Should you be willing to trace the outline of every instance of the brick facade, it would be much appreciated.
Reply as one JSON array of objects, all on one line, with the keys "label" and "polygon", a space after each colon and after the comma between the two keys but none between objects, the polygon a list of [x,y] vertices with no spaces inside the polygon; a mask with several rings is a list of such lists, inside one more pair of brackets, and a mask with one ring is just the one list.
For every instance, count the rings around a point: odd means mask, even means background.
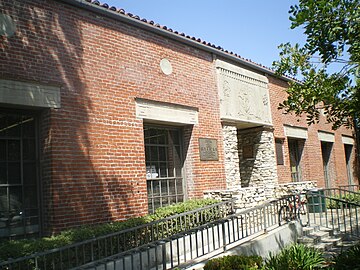
[{"label": "brick facade", "polygon": [[[274,77],[269,76],[269,90],[271,107],[275,138],[281,138],[285,140],[283,146],[285,165],[277,165],[279,183],[285,183],[291,181],[290,173],[289,160],[288,140],[286,138],[284,131],[284,125],[307,128],[308,138],[305,142],[301,166],[304,181],[316,181],[319,187],[325,187],[323,167],[323,161],[321,153],[321,143],[318,137],[318,131],[328,132],[335,135],[335,139],[330,158],[330,175],[333,186],[348,185],[344,146],[342,139],[342,135],[353,137],[353,130],[342,127],[335,131],[333,131],[330,124],[325,123],[325,118],[321,116],[320,123],[308,127],[305,116],[300,118],[290,114],[285,114],[281,111],[277,109],[279,104],[286,98],[285,90],[287,86],[287,82],[281,80]],[[352,162],[355,172],[355,147],[353,147]]]},{"label": "brick facade", "polygon": [[[147,213],[147,201],[143,133],[143,120],[135,117],[135,97],[196,107],[199,111],[199,124],[185,129],[187,194],[189,198],[202,196],[204,189],[225,188],[222,144],[219,142],[219,161],[199,161],[198,138],[205,137],[222,141],[221,124],[219,118],[219,103],[211,55],[123,23],[54,1],[5,1],[0,2],[0,11],[10,15],[16,21],[17,31],[13,37],[1,37],[1,52],[0,77],[9,79],[61,86],[61,109],[42,110],[40,123],[42,200],[44,228],[47,233],[84,224],[120,220]],[[161,58],[170,59],[174,72],[167,76],[161,72],[159,65]]]},{"label": "brick facade", "polygon": [[[61,108],[48,109],[3,105],[0,109],[9,108],[37,112],[39,122],[39,188],[43,233],[49,234],[71,227],[125,219],[147,213],[147,192],[143,124],[148,122],[136,116],[136,98],[191,107],[198,111],[198,125],[174,125],[183,128],[184,174],[187,198],[202,197],[205,190],[226,189],[222,124],[220,117],[220,102],[213,53],[155,33],[129,23],[66,4],[61,1],[33,0],[2,0],[0,4],[0,13],[10,16],[16,23],[16,32],[12,37],[0,36],[0,79],[28,82],[59,87],[61,95]],[[277,110],[277,104],[283,100],[286,83],[269,75],[269,89],[275,138],[285,138],[283,123],[308,128],[309,137],[305,145],[303,168],[304,180],[317,181],[319,186],[324,186],[321,156],[319,157],[320,142],[317,137],[317,130],[331,131],[330,125],[323,124],[308,127],[303,119],[298,120]],[[345,154],[341,134],[352,135],[351,131],[343,128],[336,132],[332,160],[335,184],[346,184]],[[199,154],[199,138],[216,139],[218,148],[218,160],[201,161]],[[290,182],[289,158],[286,139],[284,145],[284,165],[277,165],[279,183]],[[166,76],[160,69],[160,61],[165,58],[170,60],[173,72]],[[166,126],[172,123],[153,123]]]}]

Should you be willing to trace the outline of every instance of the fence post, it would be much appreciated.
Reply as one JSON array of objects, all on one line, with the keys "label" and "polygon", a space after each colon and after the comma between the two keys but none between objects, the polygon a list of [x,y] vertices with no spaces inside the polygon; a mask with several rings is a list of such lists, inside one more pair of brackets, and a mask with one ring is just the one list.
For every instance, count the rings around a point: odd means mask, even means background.
[{"label": "fence post", "polygon": [[293,210],[294,215],[293,219],[296,219],[298,210],[297,207],[297,200],[296,202],[297,198],[297,196],[295,193],[293,196],[293,208],[294,212]]},{"label": "fence post", "polygon": [[263,218],[264,216],[263,220],[264,224],[263,222],[264,228],[264,233],[268,232],[267,231],[267,227],[266,216],[266,208],[264,205],[263,210]]},{"label": "fence post", "polygon": [[[167,242],[163,241],[158,242],[161,244],[162,252],[163,270],[166,270],[166,243]],[[186,252],[186,250],[183,251]]]},{"label": "fence post", "polygon": [[225,224],[224,222],[220,223],[222,224],[222,230],[223,244],[223,249],[225,253],[226,250],[226,237]]}]

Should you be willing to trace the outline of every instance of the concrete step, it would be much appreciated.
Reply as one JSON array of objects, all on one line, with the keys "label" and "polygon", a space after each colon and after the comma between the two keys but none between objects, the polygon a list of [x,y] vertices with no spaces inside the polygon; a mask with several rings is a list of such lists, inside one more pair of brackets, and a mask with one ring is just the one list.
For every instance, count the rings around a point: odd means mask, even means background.
[{"label": "concrete step", "polygon": [[324,252],[332,248],[332,243],[328,243],[320,242],[321,243],[313,244],[304,244],[304,245],[315,248],[321,251],[322,252]]},{"label": "concrete step", "polygon": [[325,259],[331,260],[332,258],[345,251],[349,248],[359,243],[359,241],[357,240],[347,240],[343,239],[341,242],[325,251],[323,255]]},{"label": "concrete step", "polygon": [[318,249],[323,252],[324,259],[331,260],[335,256],[336,256],[342,252],[360,242],[358,238],[349,237],[349,235],[344,233],[339,230],[322,227],[318,226],[312,227],[307,227],[303,229],[303,236],[298,239],[298,243],[302,243],[305,245],[313,247]]},{"label": "concrete step", "polygon": [[307,235],[311,234],[316,231],[319,231],[320,227],[318,226],[312,226],[310,227],[304,227],[303,230],[303,236],[307,236]]},{"label": "concrete step", "polygon": [[308,234],[298,239],[298,243],[309,244],[314,244],[314,245],[322,242],[322,240],[326,238],[330,238],[330,236],[329,232],[319,231],[315,231],[313,232]]},{"label": "concrete step", "polygon": [[343,242],[342,237],[330,237],[332,236],[324,238],[322,240],[323,243],[329,243],[336,247],[336,246],[340,246],[342,243]]}]

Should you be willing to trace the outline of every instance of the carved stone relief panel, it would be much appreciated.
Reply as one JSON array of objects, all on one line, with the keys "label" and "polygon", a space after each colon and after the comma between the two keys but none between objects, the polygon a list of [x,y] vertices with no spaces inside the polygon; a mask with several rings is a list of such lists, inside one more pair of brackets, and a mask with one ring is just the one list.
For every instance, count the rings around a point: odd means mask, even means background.
[{"label": "carved stone relief panel", "polygon": [[216,60],[217,71],[220,100],[221,120],[230,120],[234,122],[240,122],[255,123],[265,125],[272,125],[268,88],[268,81],[266,77],[251,71],[239,67],[219,60]]}]

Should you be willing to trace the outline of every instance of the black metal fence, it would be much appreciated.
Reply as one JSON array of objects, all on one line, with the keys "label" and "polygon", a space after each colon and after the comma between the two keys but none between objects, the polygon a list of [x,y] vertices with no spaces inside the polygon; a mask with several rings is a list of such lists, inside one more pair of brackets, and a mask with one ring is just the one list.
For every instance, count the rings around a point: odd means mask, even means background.
[{"label": "black metal fence", "polygon": [[0,262],[0,269],[39,269],[43,270],[47,269],[58,270],[76,268],[82,265],[108,257],[116,254],[120,254],[149,245],[153,245],[160,240],[168,238],[176,234],[183,233],[201,225],[224,218],[234,212],[234,200],[227,201],[211,205],[198,209],[173,216],[156,221],[103,236],[98,237],[59,248],[54,249],[15,259],[9,259],[5,262]]},{"label": "black metal fence", "polygon": [[342,185],[338,187],[339,189],[344,190],[356,192],[359,192],[360,188],[360,186],[358,185],[352,184],[354,185]]},{"label": "black metal fence", "polygon": [[289,199],[285,196],[284,198],[270,202],[254,208],[248,209],[229,215],[222,219],[213,221],[184,232],[178,233],[151,244],[142,246],[107,258],[104,260],[95,261],[80,268],[83,269],[109,270],[114,269],[120,270],[135,269],[143,270],[148,269],[172,269],[184,265],[188,265],[209,254],[213,255],[224,251],[228,248],[239,243],[239,241],[246,240],[265,233],[270,230],[279,226],[278,214],[281,207],[289,203]]},{"label": "black metal fence", "polygon": [[[193,263],[207,255],[220,253],[231,247],[264,233],[279,226],[279,213],[281,208],[293,203],[296,210],[297,195],[291,195],[269,202],[257,207],[234,212],[234,201],[229,201],[209,206],[115,233],[56,249],[0,263],[0,269],[86,269],[107,270],[116,269],[120,270],[135,269],[143,270],[152,269],[170,269]],[[329,189],[312,190],[307,193],[307,205],[306,224],[325,226],[360,238],[359,218],[360,214],[360,205],[356,202],[349,201],[343,198],[359,196],[359,193],[343,188]]]},{"label": "black metal fence", "polygon": [[352,191],[354,189],[338,188],[333,188],[329,189],[322,189],[307,193],[308,205],[307,203],[308,212],[309,225],[317,225],[339,231],[347,235],[355,237],[360,237],[359,219],[360,217],[360,193]]}]

